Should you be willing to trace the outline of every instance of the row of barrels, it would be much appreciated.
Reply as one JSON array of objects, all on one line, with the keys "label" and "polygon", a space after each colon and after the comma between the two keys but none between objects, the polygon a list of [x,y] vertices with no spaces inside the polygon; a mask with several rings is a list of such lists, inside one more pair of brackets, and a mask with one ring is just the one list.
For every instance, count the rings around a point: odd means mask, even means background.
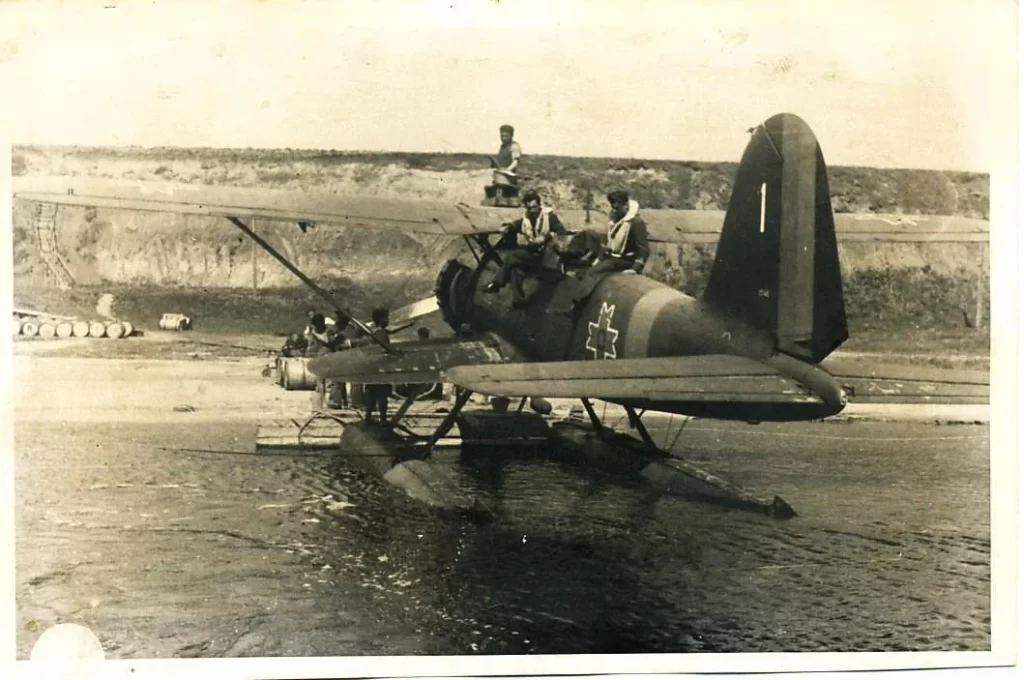
[{"label": "row of barrels", "polygon": [[39,319],[14,316],[12,320],[12,332],[14,336],[50,338],[83,338],[87,337],[96,338],[110,338],[117,339],[131,336],[135,329],[133,325],[126,321],[107,322],[97,321],[80,321]]}]

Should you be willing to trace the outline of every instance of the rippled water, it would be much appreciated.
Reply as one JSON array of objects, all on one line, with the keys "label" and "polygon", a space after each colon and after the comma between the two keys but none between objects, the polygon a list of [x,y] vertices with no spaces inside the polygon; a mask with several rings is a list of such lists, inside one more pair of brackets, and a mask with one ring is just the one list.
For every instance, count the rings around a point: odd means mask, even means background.
[{"label": "rippled water", "polygon": [[508,448],[468,457],[446,450],[437,464],[494,508],[494,520],[484,523],[430,509],[335,454],[254,452],[250,426],[114,426],[83,424],[55,429],[42,425],[19,426],[16,433],[18,655],[24,657],[39,629],[63,620],[90,624],[113,657],[399,654],[852,651],[988,649],[991,640],[987,428],[979,427],[803,424],[752,428],[692,425],[676,450],[751,490],[782,495],[801,515],[786,521],[653,493],[644,485],[550,458],[545,451],[515,456]]},{"label": "rippled water", "polygon": [[[891,511],[908,505],[907,511],[887,514],[866,493],[850,498],[865,479],[825,482],[810,475],[796,481],[804,485],[802,516],[787,522],[654,493],[640,484],[545,459],[542,452],[526,457],[495,451],[463,459],[449,452],[439,462],[465,488],[485,499],[495,511],[494,521],[481,524],[431,511],[336,459],[321,469],[323,486],[355,504],[330,518],[321,550],[381,595],[379,601],[428,629],[438,652],[533,653],[740,651],[983,649],[989,645],[989,545],[986,524],[961,528],[942,520],[951,507],[930,513],[921,493],[887,497],[886,475],[874,474],[874,495],[889,498]],[[830,455],[841,457],[872,446],[844,436],[830,441]],[[970,438],[946,440],[946,455],[972,456],[962,447],[988,443]],[[915,467],[904,459],[889,481],[903,487]],[[805,454],[812,460],[821,453],[821,443],[811,439]],[[856,506],[881,519],[866,521],[848,511]],[[744,464],[733,455],[730,463],[738,469]],[[963,510],[960,519],[981,519]],[[891,451],[892,441],[874,444]],[[948,482],[964,483],[954,474]]]}]

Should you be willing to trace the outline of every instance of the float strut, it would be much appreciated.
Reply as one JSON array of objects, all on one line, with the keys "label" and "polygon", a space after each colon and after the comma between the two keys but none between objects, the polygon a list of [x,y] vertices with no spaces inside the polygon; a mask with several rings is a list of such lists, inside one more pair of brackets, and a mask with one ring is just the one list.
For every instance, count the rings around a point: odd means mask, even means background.
[{"label": "float strut", "polygon": [[404,401],[395,414],[391,421],[392,425],[398,425],[401,419],[416,400],[414,396],[408,396]]},{"label": "float strut", "polygon": [[602,434],[605,428],[594,410],[594,409],[588,398],[581,398],[581,401],[584,407],[587,412],[593,426],[598,434]]},{"label": "float strut", "polygon": [[456,400],[451,411],[446,416],[435,431],[427,441],[426,446],[427,455],[429,455],[434,445],[446,434],[450,431],[462,409],[468,401],[472,394],[471,390],[457,388],[457,393]]},{"label": "float strut", "polygon": [[626,412],[633,428],[636,429],[641,438],[647,446],[653,449],[658,450],[657,446],[649,434],[640,417],[632,407],[625,407]]}]

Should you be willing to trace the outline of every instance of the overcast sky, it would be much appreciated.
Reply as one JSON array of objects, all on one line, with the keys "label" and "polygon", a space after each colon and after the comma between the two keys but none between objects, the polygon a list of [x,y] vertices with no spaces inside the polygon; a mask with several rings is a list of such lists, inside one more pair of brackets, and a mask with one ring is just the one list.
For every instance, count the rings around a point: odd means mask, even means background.
[{"label": "overcast sky", "polygon": [[828,163],[988,171],[1015,143],[1016,25],[1011,0],[818,2],[810,0],[618,1],[450,0],[230,3],[105,1],[76,8],[40,1],[0,3],[0,118],[14,143],[331,148],[349,150],[494,152],[499,123],[511,122],[526,153],[737,161],[747,141],[746,128],[784,109],[802,115],[819,135]]}]

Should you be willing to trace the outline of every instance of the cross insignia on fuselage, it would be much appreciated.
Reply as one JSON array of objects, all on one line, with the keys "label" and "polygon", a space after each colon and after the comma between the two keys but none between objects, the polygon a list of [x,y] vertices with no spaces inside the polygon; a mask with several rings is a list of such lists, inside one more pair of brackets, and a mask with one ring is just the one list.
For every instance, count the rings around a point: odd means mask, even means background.
[{"label": "cross insignia on fuselage", "polygon": [[588,322],[589,332],[585,347],[593,353],[595,359],[617,359],[616,344],[619,333],[617,329],[612,328],[611,324],[615,310],[615,306],[602,303],[597,322]]}]

